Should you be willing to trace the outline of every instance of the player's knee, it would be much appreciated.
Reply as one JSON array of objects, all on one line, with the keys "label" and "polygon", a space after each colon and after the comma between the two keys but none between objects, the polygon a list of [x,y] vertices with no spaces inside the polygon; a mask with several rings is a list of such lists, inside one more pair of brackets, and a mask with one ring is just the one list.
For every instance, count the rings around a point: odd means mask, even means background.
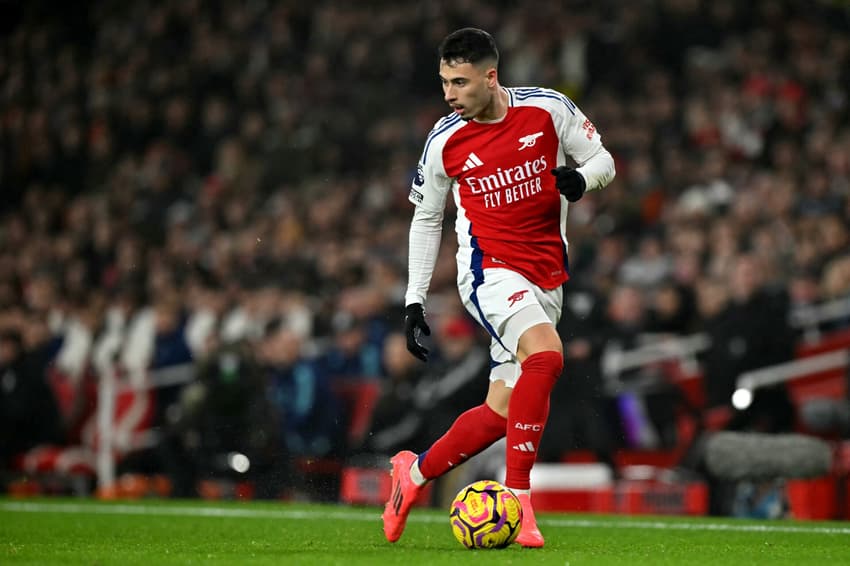
[{"label": "player's knee", "polygon": [[505,385],[503,381],[492,382],[485,402],[494,412],[502,417],[507,417],[511,394],[513,390]]},{"label": "player's knee", "polygon": [[556,379],[560,376],[563,369],[564,363],[563,355],[560,351],[546,350],[528,356],[522,363],[523,372],[529,371],[533,371],[547,374]]},{"label": "player's knee", "polygon": [[517,354],[520,359],[524,359],[538,352],[552,351],[562,355],[563,351],[563,344],[559,335],[553,325],[546,323],[541,323],[530,328],[521,335],[517,347]]}]

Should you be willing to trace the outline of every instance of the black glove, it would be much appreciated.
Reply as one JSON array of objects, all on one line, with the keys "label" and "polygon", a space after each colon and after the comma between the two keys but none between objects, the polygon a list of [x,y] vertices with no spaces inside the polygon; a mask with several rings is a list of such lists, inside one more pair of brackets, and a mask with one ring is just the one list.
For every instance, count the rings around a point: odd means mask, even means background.
[{"label": "black glove", "polygon": [[576,202],[582,197],[586,189],[586,182],[582,174],[576,170],[567,166],[561,166],[551,170],[551,172],[556,178],[556,187],[566,198],[569,202]]},{"label": "black glove", "polygon": [[420,344],[418,340],[420,333],[430,336],[430,329],[425,320],[425,315],[423,306],[419,303],[413,303],[405,307],[405,332],[407,343],[407,349],[416,357],[424,362],[427,362],[429,350]]}]

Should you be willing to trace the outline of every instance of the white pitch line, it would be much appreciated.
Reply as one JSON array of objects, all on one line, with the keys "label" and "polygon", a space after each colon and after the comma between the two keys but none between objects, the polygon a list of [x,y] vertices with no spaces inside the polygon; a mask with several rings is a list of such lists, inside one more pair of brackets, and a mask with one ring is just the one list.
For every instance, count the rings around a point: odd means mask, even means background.
[{"label": "white pitch line", "polygon": [[[288,509],[246,509],[215,507],[111,504],[95,504],[24,502],[1,502],[0,511],[31,513],[49,513],[127,515],[258,518],[287,520],[295,519],[306,520],[337,519],[380,522],[380,515],[366,510],[312,511]],[[765,533],[785,533],[850,535],[850,527],[782,523],[766,524],[753,524],[733,522],[672,522],[635,519],[621,521],[561,518],[553,517],[539,517],[538,522],[545,526],[571,528],[594,528],[742,532]],[[432,523],[446,521],[445,517],[419,514],[414,511],[410,517],[409,522]]]},{"label": "white pitch line", "polygon": [[819,525],[809,525],[798,523],[793,525],[783,524],[759,524],[737,523],[671,522],[639,520],[622,521],[566,519],[550,518],[537,521],[546,525],[559,527],[582,528],[642,529],[660,530],[752,532],[767,533],[798,533],[850,535],[850,527],[835,527]]}]

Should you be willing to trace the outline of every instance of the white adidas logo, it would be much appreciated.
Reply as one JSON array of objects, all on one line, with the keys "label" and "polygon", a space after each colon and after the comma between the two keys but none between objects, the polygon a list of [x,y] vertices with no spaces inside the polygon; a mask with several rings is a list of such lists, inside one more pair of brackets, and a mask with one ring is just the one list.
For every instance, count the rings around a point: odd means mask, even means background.
[{"label": "white adidas logo", "polygon": [[512,448],[519,451],[524,452],[534,452],[535,450],[534,444],[530,441],[525,441],[527,442],[519,444],[512,447]]},{"label": "white adidas logo", "polygon": [[474,153],[470,153],[462,169],[464,172],[476,167],[483,165],[483,163],[479,157]]}]

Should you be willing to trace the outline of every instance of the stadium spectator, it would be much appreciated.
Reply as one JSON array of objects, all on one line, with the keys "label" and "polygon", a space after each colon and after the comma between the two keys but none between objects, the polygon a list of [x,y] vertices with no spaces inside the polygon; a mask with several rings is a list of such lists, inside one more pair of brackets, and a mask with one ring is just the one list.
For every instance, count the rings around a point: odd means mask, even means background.
[{"label": "stadium spectator", "polygon": [[46,378],[46,359],[37,343],[28,348],[22,335],[18,331],[6,329],[0,333],[0,405],[0,464],[0,470],[13,468],[16,458],[23,455],[27,450],[44,443],[58,443],[63,441],[63,427],[56,401]]},{"label": "stadium spectator", "polygon": [[331,384],[326,374],[320,371],[315,362],[303,354],[301,340],[290,330],[277,323],[273,323],[266,336],[258,346],[258,358],[263,368],[267,383],[266,388],[268,397],[280,418],[281,434],[287,450],[292,456],[317,457],[343,454],[345,447],[342,438],[343,421],[339,416],[342,410],[339,401],[331,389]]},{"label": "stadium spectator", "polygon": [[289,459],[288,465],[293,474],[292,488],[306,496],[334,502],[338,494],[338,478],[332,477],[349,449],[347,431],[351,406],[346,406],[334,388],[331,378],[320,367],[317,361],[304,353],[302,341],[294,332],[278,322],[272,322],[265,337],[257,346],[257,353],[265,383],[266,397],[279,428],[276,435],[281,439],[280,447]]},{"label": "stadium spectator", "polygon": [[422,369],[407,352],[405,339],[402,333],[391,332],[384,342],[382,356],[382,366],[384,370],[380,385],[380,392],[371,415],[368,432],[363,440],[363,444],[356,448],[364,452],[388,456],[407,446],[416,446],[423,450],[426,446],[423,431],[427,416],[420,411],[415,402],[415,390],[422,376]]},{"label": "stadium spectator", "polygon": [[590,450],[596,459],[608,465],[615,475],[617,471],[613,456],[618,429],[610,424],[616,421],[602,377],[600,358],[605,344],[603,334],[604,305],[601,296],[591,288],[585,288],[577,282],[570,285],[570,293],[565,297],[564,313],[558,327],[565,349],[565,361],[563,374],[552,390],[551,405],[559,409],[551,412],[549,422],[541,440],[540,459],[544,461],[560,461],[576,451]]},{"label": "stadium spectator", "polygon": [[[268,393],[276,390],[266,382],[262,345],[256,354],[250,341],[241,341],[216,349],[198,360],[195,379],[179,390],[177,398],[165,407],[164,420],[159,428],[163,438],[152,454],[135,454],[133,460],[121,467],[136,466],[136,470],[150,473],[163,472],[171,479],[173,497],[193,497],[199,495],[199,482],[206,480],[232,481],[249,480],[254,482],[256,497],[275,498],[287,493],[295,483],[289,462],[288,430],[279,424],[279,398]],[[242,454],[248,459],[247,469],[233,465],[232,454]],[[287,397],[286,402],[295,403],[293,399]],[[288,349],[281,355],[289,355]]]},{"label": "stadium spectator", "polygon": [[[788,323],[788,299],[785,290],[776,291],[765,284],[763,268],[755,256],[744,254],[737,257],[728,278],[729,300],[726,306],[726,332],[722,335],[714,334],[710,351],[723,351],[729,357],[725,375],[709,375],[706,380],[721,380],[727,383],[726,391],[720,396],[730,400],[735,387],[735,379],[744,372],[788,361],[793,354],[793,333]],[[793,428],[793,409],[784,384],[780,384],[759,389],[755,392],[752,404],[744,411],[736,413],[726,427],[732,430],[754,430],[764,432],[787,432]]]}]

